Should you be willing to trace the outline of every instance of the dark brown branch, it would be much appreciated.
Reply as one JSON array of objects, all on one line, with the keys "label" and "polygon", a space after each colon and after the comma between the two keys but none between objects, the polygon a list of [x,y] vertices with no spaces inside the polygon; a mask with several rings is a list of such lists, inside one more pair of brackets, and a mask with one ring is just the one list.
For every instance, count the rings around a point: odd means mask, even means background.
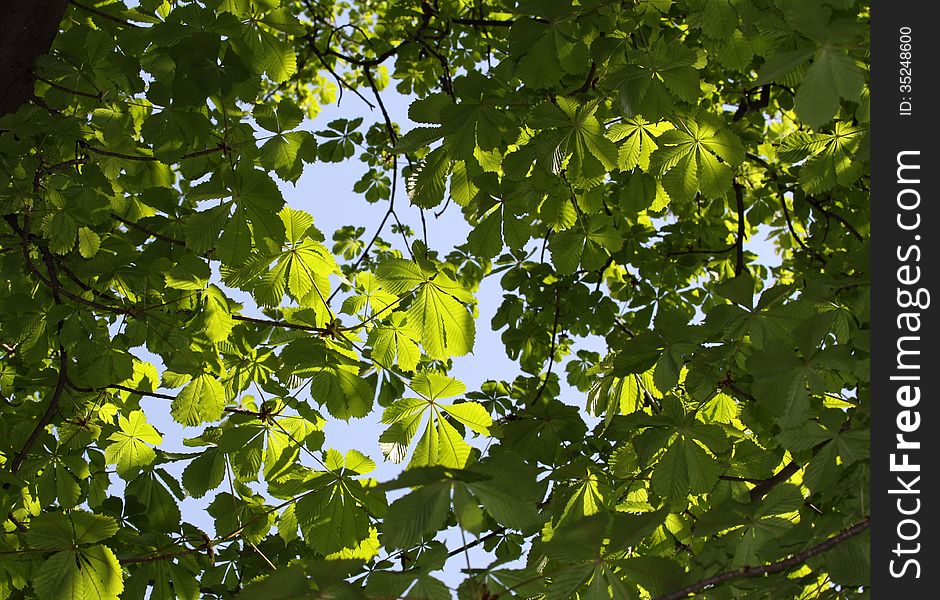
[{"label": "dark brown branch", "polygon": [[[369,252],[379,237],[390,217],[395,216],[397,222],[397,215],[395,215],[395,205],[397,186],[398,172],[397,161],[398,159],[397,155],[392,155],[392,184],[389,207],[371,239],[355,262],[352,266],[352,271],[356,272],[360,266],[367,257]],[[337,287],[328,298],[326,303],[329,304],[340,291],[342,287]],[[405,247],[408,248],[407,238],[404,238],[404,233],[402,230],[402,235],[405,242]]]},{"label": "dark brown branch", "polygon": [[31,449],[52,419],[57,410],[65,389],[67,377],[68,358],[64,348],[59,344],[59,370],[56,385],[45,411],[38,421],[25,443],[9,463],[9,471],[14,474],[18,472]]},{"label": "dark brown branch", "polygon": [[580,93],[584,93],[594,88],[598,80],[597,75],[597,65],[595,61],[592,61],[589,70],[588,74],[583,84],[578,88],[570,92],[568,95],[572,96]]},{"label": "dark brown branch", "polygon": [[733,121],[739,121],[749,112],[765,108],[769,105],[770,95],[770,85],[765,85],[759,88],[760,94],[756,100],[751,100],[751,94],[756,90],[745,90],[742,95],[741,101],[733,116]]},{"label": "dark brown branch", "polygon": [[720,480],[729,481],[749,483],[755,484],[759,484],[765,481],[761,479],[735,476],[727,475],[720,475],[719,478]]},{"label": "dark brown branch", "polygon": [[556,286],[555,293],[555,313],[551,336],[551,341],[549,354],[547,359],[548,363],[547,371],[543,380],[531,402],[532,405],[539,400],[547,386],[555,360],[554,359],[557,333],[560,315],[560,291]]},{"label": "dark brown branch", "polygon": [[864,241],[863,237],[854,226],[839,214],[825,208],[819,200],[811,196],[806,196],[805,199],[809,204],[824,214],[827,219],[831,218],[834,219],[844,226],[854,237],[860,241]]},{"label": "dark brown branch", "polygon": [[382,113],[385,123],[386,128],[390,141],[393,146],[397,144],[398,137],[388,112],[369,68],[365,67],[363,72],[375,99]]},{"label": "dark brown branch", "polygon": [[126,27],[135,28],[141,28],[141,26],[130,22],[115,16],[75,1],[76,0],[69,0],[69,3],[79,9]]},{"label": "dark brown branch", "polygon": [[[176,396],[162,393],[132,388],[123,385],[113,384],[97,388],[88,388],[76,385],[68,378],[65,383],[72,389],[78,392],[87,393],[92,393],[110,390],[117,390],[148,397],[172,401],[176,399]],[[234,407],[228,406],[223,409],[227,413],[243,414],[260,417],[260,413],[240,407]]]},{"label": "dark brown branch", "polygon": [[103,96],[103,92],[91,93],[73,89],[66,87],[36,75],[33,75],[35,79],[53,88],[66,93],[97,100],[101,100]]},{"label": "dark brown branch", "polygon": [[[30,238],[25,228],[21,228],[17,222],[15,215],[5,215],[4,218],[15,232],[22,237],[22,252],[28,269],[34,275],[46,286],[51,290],[54,298],[58,299],[60,295],[76,302],[104,312],[132,316],[136,314],[134,310],[106,305],[86,299],[63,288],[54,270],[50,270],[50,274],[48,278],[38,270],[29,253]],[[40,244],[36,244],[47,265],[54,263],[54,259],[47,249]]]},{"label": "dark brown branch", "polygon": [[809,247],[801,237],[796,233],[787,204],[785,194],[780,194],[780,203],[784,213],[787,226],[792,238],[796,241],[801,248],[817,260],[823,263],[827,262],[825,258],[817,252]]},{"label": "dark brown branch", "polygon": [[[316,47],[315,42],[312,36],[308,36],[308,41],[310,50],[318,59],[323,66],[334,78],[338,87],[340,96],[338,102],[341,103],[343,90],[344,88],[349,90],[362,100],[370,109],[376,108],[372,103],[353,86],[348,82],[328,63],[320,50]],[[327,54],[336,54],[331,52],[327,52]]]},{"label": "dark brown branch", "polygon": [[775,167],[770,164],[763,158],[758,155],[749,152],[746,153],[746,157],[751,160],[758,163],[768,171],[770,172],[769,175],[772,179],[776,179],[777,175]]},{"label": "dark brown branch", "polygon": [[666,252],[666,256],[674,256],[696,254],[722,254],[734,250],[737,246],[737,241],[724,248],[714,249],[697,249],[690,246],[690,247],[685,250],[670,250]]},{"label": "dark brown branch", "polygon": [[185,242],[159,233],[142,226],[137,223],[125,219],[115,213],[111,213],[111,217],[116,220],[129,227],[165,242],[182,246],[185,246]]},{"label": "dark brown branch", "polygon": [[[78,145],[85,150],[101,155],[124,159],[127,160],[148,162],[160,160],[151,156],[132,155],[121,153],[111,151],[93,146],[83,140],[79,140]],[[217,152],[224,151],[228,149],[224,143],[221,143],[216,146],[182,155],[181,160],[198,157]]]},{"label": "dark brown branch", "polygon": [[700,580],[677,591],[661,596],[656,600],[680,600],[703,590],[735,579],[757,577],[783,572],[789,569],[800,565],[809,559],[825,552],[868,529],[870,525],[870,517],[866,516],[862,520],[823,542],[811,548],[780,561],[766,565],[743,567]]},{"label": "dark brown branch", "polygon": [[331,330],[326,328],[321,328],[305,325],[276,320],[263,319],[239,315],[232,315],[232,319],[266,326],[306,331],[323,335],[331,334]]},{"label": "dark brown branch", "polygon": [[738,276],[742,274],[745,269],[744,254],[744,244],[746,232],[745,208],[743,195],[745,190],[742,185],[735,183],[734,185],[736,208],[738,219],[738,225],[735,243],[736,252],[735,275]]},{"label": "dark brown branch", "polygon": [[52,165],[40,168],[37,172],[37,177],[50,173],[72,166],[76,166],[86,164],[88,161],[88,157],[81,157],[65,161]]},{"label": "dark brown branch", "polygon": [[348,56],[328,48],[321,51],[315,49],[315,52],[319,52],[339,58],[345,62],[358,67],[369,67],[381,65],[386,60],[397,53],[402,47],[408,43],[408,39],[384,52],[376,57],[371,59],[365,59]]},{"label": "dark brown branch", "polygon": [[500,527],[473,541],[465,544],[460,547],[448,552],[448,558],[458,555],[487,541],[504,533],[506,529],[505,527]]},{"label": "dark brown branch", "polygon": [[464,18],[455,18],[450,19],[450,23],[460,25],[466,25],[474,27],[510,27],[516,22],[512,20],[480,19]]},{"label": "dark brown branch", "polygon": [[764,480],[760,480],[755,487],[750,490],[750,497],[752,502],[758,501],[772,489],[779,484],[785,482],[798,472],[803,466],[795,461],[791,461],[773,475]]}]

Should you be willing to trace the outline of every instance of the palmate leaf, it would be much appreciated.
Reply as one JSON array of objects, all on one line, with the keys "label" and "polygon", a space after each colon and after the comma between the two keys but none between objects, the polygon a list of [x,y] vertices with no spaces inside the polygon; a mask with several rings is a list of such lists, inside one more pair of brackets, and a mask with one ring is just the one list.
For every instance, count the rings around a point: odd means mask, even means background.
[{"label": "palmate leaf", "polygon": [[[0,597],[161,599],[230,598],[534,598],[591,600],[656,598],[744,565],[767,565],[817,545],[867,515],[870,468],[868,437],[869,281],[869,120],[867,4],[841,0],[648,0],[616,3],[521,0],[472,10],[465,3],[347,3],[335,11],[314,1],[230,0],[207,2],[97,2],[94,12],[59,1],[48,32],[13,32],[52,41],[47,54],[28,66],[36,84],[0,108],[0,269],[0,413],[3,507],[12,512],[3,537]],[[827,591],[854,599],[868,594],[863,534],[784,572],[705,586],[707,597],[811,597]],[[345,114],[323,126],[312,122],[339,100],[339,90],[375,104],[372,114]],[[486,371],[503,352],[474,345],[476,318],[488,320],[515,370]],[[367,419],[383,421],[379,447],[394,464],[374,470]],[[465,574],[461,531],[491,557]],[[323,210],[348,218],[338,233],[317,231]],[[181,453],[164,446],[185,427],[199,427]],[[354,195],[339,197],[332,188],[351,173]],[[471,370],[485,382],[464,387],[454,370]],[[399,136],[401,107],[418,128]],[[364,199],[378,211],[374,221],[356,204]],[[165,408],[174,422],[153,429]],[[740,224],[736,195],[748,213]]]},{"label": "palmate leaf", "polygon": [[450,506],[450,485],[442,483],[423,486],[392,503],[383,523],[383,534],[382,539],[385,546],[391,548],[403,548],[415,544],[426,534],[438,531],[446,520]]},{"label": "palmate leaf", "polygon": [[701,93],[698,72],[694,67],[696,60],[694,51],[679,44],[667,44],[658,39],[648,51],[640,57],[637,64],[627,65],[613,74],[611,78],[617,87],[621,90],[622,100],[628,116],[640,114],[647,119],[656,120],[667,116],[674,111],[677,100],[681,102],[695,102]]},{"label": "palmate leaf", "polygon": [[572,99],[565,97],[557,97],[554,103],[548,102],[538,105],[533,111],[533,118],[529,121],[530,126],[545,130],[542,136],[551,141],[548,147],[555,153],[569,157],[567,169],[573,179],[586,187],[591,187],[598,177],[615,167],[617,163],[617,148],[604,134],[604,128],[595,116],[597,107],[592,105],[582,106]]},{"label": "palmate leaf", "polygon": [[353,315],[369,309],[373,315],[383,313],[390,307],[399,303],[399,297],[385,289],[375,275],[367,271],[357,273],[355,280],[356,294],[346,298],[343,303],[342,312]]},{"label": "palmate leaf", "polygon": [[443,273],[439,273],[435,278],[420,287],[407,310],[408,321],[413,324],[421,332],[421,340],[426,354],[433,359],[441,359],[468,354],[472,350],[475,336],[475,324],[467,308],[454,294],[458,293],[461,299],[469,296]]},{"label": "palmate leaf", "polygon": [[863,165],[860,155],[865,137],[865,129],[840,121],[834,125],[832,133],[793,132],[781,141],[779,155],[785,160],[796,162],[806,159],[804,164],[799,167],[799,180],[807,193],[814,194],[829,190],[838,185],[851,185],[861,176]]},{"label": "palmate leaf", "polygon": [[825,46],[817,51],[796,94],[796,109],[799,116],[813,127],[820,127],[833,118],[837,113],[841,97],[855,101],[859,96],[865,81],[864,72],[847,53]]},{"label": "palmate leaf", "polygon": [[552,252],[552,259],[558,272],[562,274],[570,274],[575,272],[579,265],[588,270],[593,270],[602,266],[609,256],[619,250],[623,243],[623,239],[609,219],[599,215],[593,218],[590,223],[583,227],[576,226],[553,236],[549,243],[549,247]]},{"label": "palmate leaf", "polygon": [[310,392],[313,399],[325,405],[330,414],[339,419],[361,418],[368,414],[373,404],[374,391],[360,375],[363,365],[347,352],[335,347],[328,347],[320,340],[305,338],[291,343],[282,352],[281,357],[285,364],[290,365],[293,375],[311,379]]},{"label": "palmate leaf", "polygon": [[330,554],[346,548],[353,548],[369,536],[369,519],[367,513],[347,490],[344,483],[338,482],[323,489],[306,494],[296,503],[295,512],[304,540],[321,554]]},{"label": "palmate leaf", "polygon": [[406,314],[395,312],[390,315],[389,324],[376,327],[370,331],[369,340],[372,350],[372,357],[376,364],[384,368],[390,368],[393,364],[405,371],[414,371],[417,367],[421,355],[417,340],[419,336],[408,324]]},{"label": "palmate leaf", "polygon": [[144,467],[152,463],[156,456],[154,451],[150,446],[159,445],[162,441],[162,437],[155,428],[148,424],[143,411],[138,410],[130,413],[128,417],[119,416],[119,431],[113,434],[109,438],[113,443],[105,447],[105,459],[108,463],[117,465],[118,474],[125,478],[139,467]]},{"label": "palmate leaf", "polygon": [[302,534],[308,544],[322,554],[331,555],[344,552],[348,555],[367,553],[366,560],[374,556],[375,529],[370,527],[369,511],[383,515],[387,509],[384,498],[378,501],[352,476],[370,473],[375,467],[374,462],[358,451],[350,450],[344,455],[335,450],[329,449],[322,464],[333,472],[317,474],[307,485],[312,486],[311,491],[305,492],[295,506],[294,512]]},{"label": "palmate leaf", "polygon": [[698,119],[683,122],[683,127],[664,132],[657,140],[661,147],[651,155],[651,169],[655,175],[662,178],[665,189],[673,199],[690,200],[698,191],[709,198],[720,198],[725,196],[731,188],[732,167],[741,163],[744,158],[744,149],[738,137],[722,125],[717,118],[709,115],[701,115]]},{"label": "palmate leaf", "polygon": [[43,600],[76,600],[90,598],[105,600],[117,600],[124,588],[121,566],[112,551],[107,546],[93,546],[87,548],[59,552],[52,555],[37,570],[33,584],[39,597]]},{"label": "palmate leaf", "polygon": [[220,420],[226,403],[225,392],[220,382],[213,376],[205,373],[195,377],[176,397],[171,404],[171,414],[176,421],[184,425],[195,426],[206,422]]},{"label": "palmate leaf", "polygon": [[34,519],[31,523],[31,527],[27,539],[34,547],[51,548],[68,547],[78,544],[94,544],[105,540],[113,536],[118,530],[118,526],[114,518],[94,514],[80,510],[74,510],[67,513],[46,513]]},{"label": "palmate leaf", "polygon": [[643,171],[649,171],[651,153],[659,147],[654,138],[673,127],[669,122],[650,123],[641,116],[634,116],[612,125],[607,134],[612,141],[619,142],[618,157],[618,165],[621,170],[631,170],[638,167]]},{"label": "palmate leaf", "polygon": [[142,598],[149,592],[154,600],[199,600],[199,583],[190,571],[177,563],[169,561],[158,561],[153,563],[143,565],[134,571],[125,583],[125,590],[122,596],[122,600],[126,598]]},{"label": "palmate leaf", "polygon": [[442,404],[439,399],[462,394],[465,390],[464,384],[456,379],[432,372],[421,372],[414,377],[410,387],[423,398],[405,398],[394,403],[384,411],[382,422],[391,425],[380,437],[384,455],[396,462],[402,461],[426,413],[428,417],[423,433],[419,438],[408,467],[413,468],[439,465],[456,468],[464,468],[472,450],[457,429],[446,419],[447,415],[480,435],[489,435],[492,418],[482,406],[474,401],[455,404]]}]

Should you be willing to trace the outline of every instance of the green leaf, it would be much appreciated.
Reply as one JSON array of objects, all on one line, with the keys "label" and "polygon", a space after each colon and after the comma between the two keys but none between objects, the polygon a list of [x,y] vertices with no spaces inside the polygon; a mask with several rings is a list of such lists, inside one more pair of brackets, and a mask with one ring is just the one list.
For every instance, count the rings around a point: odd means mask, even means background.
[{"label": "green leaf", "polygon": [[383,543],[387,548],[406,548],[418,542],[425,536],[439,530],[444,526],[450,507],[450,486],[446,484],[433,484],[421,487],[392,503],[384,520]]},{"label": "green leaf", "polygon": [[208,374],[201,374],[193,379],[177,396],[171,404],[171,414],[176,421],[184,425],[193,426],[199,425],[205,422],[216,421],[221,418],[226,402],[224,389],[216,378]]},{"label": "green leaf", "polygon": [[260,579],[250,582],[236,597],[240,600],[287,600],[313,598],[314,594],[310,581],[299,566],[294,565],[281,568]]},{"label": "green leaf", "polygon": [[658,148],[655,137],[672,127],[667,122],[649,123],[641,116],[635,116],[624,120],[612,126],[607,133],[608,137],[615,142],[621,142],[618,151],[618,165],[621,170],[631,170],[638,167],[644,171],[648,171],[652,152]]},{"label": "green leaf", "polygon": [[840,98],[858,103],[865,80],[863,70],[844,52],[825,46],[817,52],[796,93],[796,109],[799,116],[810,125],[818,128],[833,118],[837,114]]},{"label": "green leaf", "polygon": [[137,410],[130,413],[127,418],[119,416],[119,431],[111,435],[108,439],[114,442],[105,448],[105,460],[110,464],[117,464],[117,473],[126,479],[138,469],[153,463],[156,455],[150,445],[156,446],[162,443],[162,437],[155,428],[148,424],[143,411]]},{"label": "green leaf", "polygon": [[732,171],[730,167],[740,164],[744,158],[744,149],[738,137],[722,125],[717,118],[704,114],[698,119],[685,121],[682,129],[668,130],[657,139],[661,147],[651,155],[651,169],[655,175],[663,178],[663,184],[672,199],[691,200],[695,193],[700,192],[710,198],[720,198],[725,196],[731,188]]},{"label": "green leaf", "polygon": [[204,496],[211,490],[221,486],[225,473],[225,459],[223,453],[215,448],[209,448],[204,451],[187,465],[182,474],[182,484],[189,494],[196,498],[200,498]]},{"label": "green leaf", "polygon": [[372,348],[372,358],[380,367],[387,368],[397,364],[403,371],[414,371],[417,367],[421,355],[417,340],[418,334],[409,326],[405,314],[395,311],[390,317],[389,325],[376,327],[369,332],[369,341]]},{"label": "green leaf", "polygon": [[59,552],[54,554],[43,563],[36,572],[34,584],[39,597],[43,600],[74,600],[80,598],[92,598],[104,600],[117,600],[124,587],[121,566],[111,550],[103,546],[94,546],[80,550]]},{"label": "green leaf", "polygon": [[407,178],[407,192],[412,204],[425,209],[432,208],[443,202],[446,180],[451,168],[451,161],[443,147],[433,151],[419,163]]},{"label": "green leaf", "polygon": [[452,294],[463,292],[443,274],[438,274],[435,280],[421,286],[407,311],[408,321],[415,324],[421,333],[421,340],[426,354],[433,359],[441,359],[468,354],[472,350],[475,336],[475,325],[473,319],[465,306]]},{"label": "green leaf", "polygon": [[445,412],[464,425],[473,431],[481,435],[489,435],[489,428],[492,424],[492,419],[487,411],[479,404],[475,402],[464,402],[466,403],[447,405],[440,405]]},{"label": "green leaf", "polygon": [[97,254],[101,244],[101,240],[98,234],[87,227],[81,227],[78,231],[78,245],[81,256],[87,259],[91,259]]},{"label": "green leaf", "polygon": [[349,494],[344,484],[338,483],[305,495],[296,503],[295,512],[304,540],[320,554],[329,554],[347,548],[354,547],[368,536],[369,519],[367,513],[358,504],[355,498]]},{"label": "green leaf", "polygon": [[78,510],[74,510],[67,513],[46,513],[31,519],[28,537],[30,544],[36,547],[47,548],[67,547],[76,544],[93,544],[112,537],[118,530],[118,526],[113,518]]},{"label": "green leaf", "polygon": [[619,565],[630,581],[636,582],[650,593],[651,597],[658,597],[682,588],[686,579],[684,571],[675,561],[656,556],[644,556],[618,561]]}]

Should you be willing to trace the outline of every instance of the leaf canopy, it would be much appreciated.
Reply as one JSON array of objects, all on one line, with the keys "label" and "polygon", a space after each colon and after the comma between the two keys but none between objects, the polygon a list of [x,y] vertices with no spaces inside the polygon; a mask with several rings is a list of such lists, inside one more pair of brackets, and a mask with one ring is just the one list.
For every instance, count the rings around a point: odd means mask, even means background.
[{"label": "leaf canopy", "polygon": [[[707,590],[708,598],[866,598],[870,404],[868,2],[754,0],[334,2],[330,0],[93,1],[64,3],[50,51],[30,66],[32,92],[0,118],[0,599],[197,598],[443,598],[655,599],[726,572],[741,574]],[[352,191],[382,215],[376,224],[363,218],[358,197],[321,200],[333,177],[353,172]],[[447,232],[449,247],[428,246],[442,213],[467,223],[467,236]],[[487,375],[494,331],[516,371]],[[380,421],[381,434],[338,439],[335,428]],[[322,230],[326,209],[350,221],[336,232]],[[326,123],[317,115],[344,96],[343,115]],[[843,532],[827,552],[805,554]],[[317,186],[316,203],[301,197],[306,185]],[[407,122],[391,98],[409,103]]]}]

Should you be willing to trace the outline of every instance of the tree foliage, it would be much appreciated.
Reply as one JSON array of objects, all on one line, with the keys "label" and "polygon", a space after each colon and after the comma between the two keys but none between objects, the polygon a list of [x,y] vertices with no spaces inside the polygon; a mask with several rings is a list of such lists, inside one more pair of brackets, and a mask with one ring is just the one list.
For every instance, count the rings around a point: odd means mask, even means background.
[{"label": "tree foliage", "polygon": [[[463,551],[441,532],[456,527],[492,553],[493,563],[465,570],[456,592],[461,599],[530,598],[800,598],[868,597],[869,272],[867,3],[848,0],[529,0],[362,2],[312,0],[84,1],[70,3],[49,51],[31,66],[32,93],[0,119],[0,412],[0,598],[451,598],[438,570],[460,568]],[[312,214],[287,206],[280,185],[297,181],[307,164],[350,162],[362,169],[355,193],[387,207],[383,221],[321,233]],[[449,374],[453,358],[472,353],[477,327],[499,330],[519,376],[471,390]],[[443,255],[398,219],[405,203],[427,210],[461,211],[473,230],[453,251]],[[344,454],[332,449],[323,425],[380,413],[385,432]],[[321,123],[315,115],[341,93],[378,108],[365,117]],[[166,403],[189,451],[168,451],[148,408]],[[504,294],[491,324],[478,322],[476,293],[485,278],[497,278]],[[389,87],[415,98],[408,115],[419,126],[402,132],[385,107]],[[370,478],[379,451],[406,468],[391,482]],[[212,532],[197,527],[184,499],[206,497]],[[747,243],[767,235],[781,257],[770,266]]]}]

